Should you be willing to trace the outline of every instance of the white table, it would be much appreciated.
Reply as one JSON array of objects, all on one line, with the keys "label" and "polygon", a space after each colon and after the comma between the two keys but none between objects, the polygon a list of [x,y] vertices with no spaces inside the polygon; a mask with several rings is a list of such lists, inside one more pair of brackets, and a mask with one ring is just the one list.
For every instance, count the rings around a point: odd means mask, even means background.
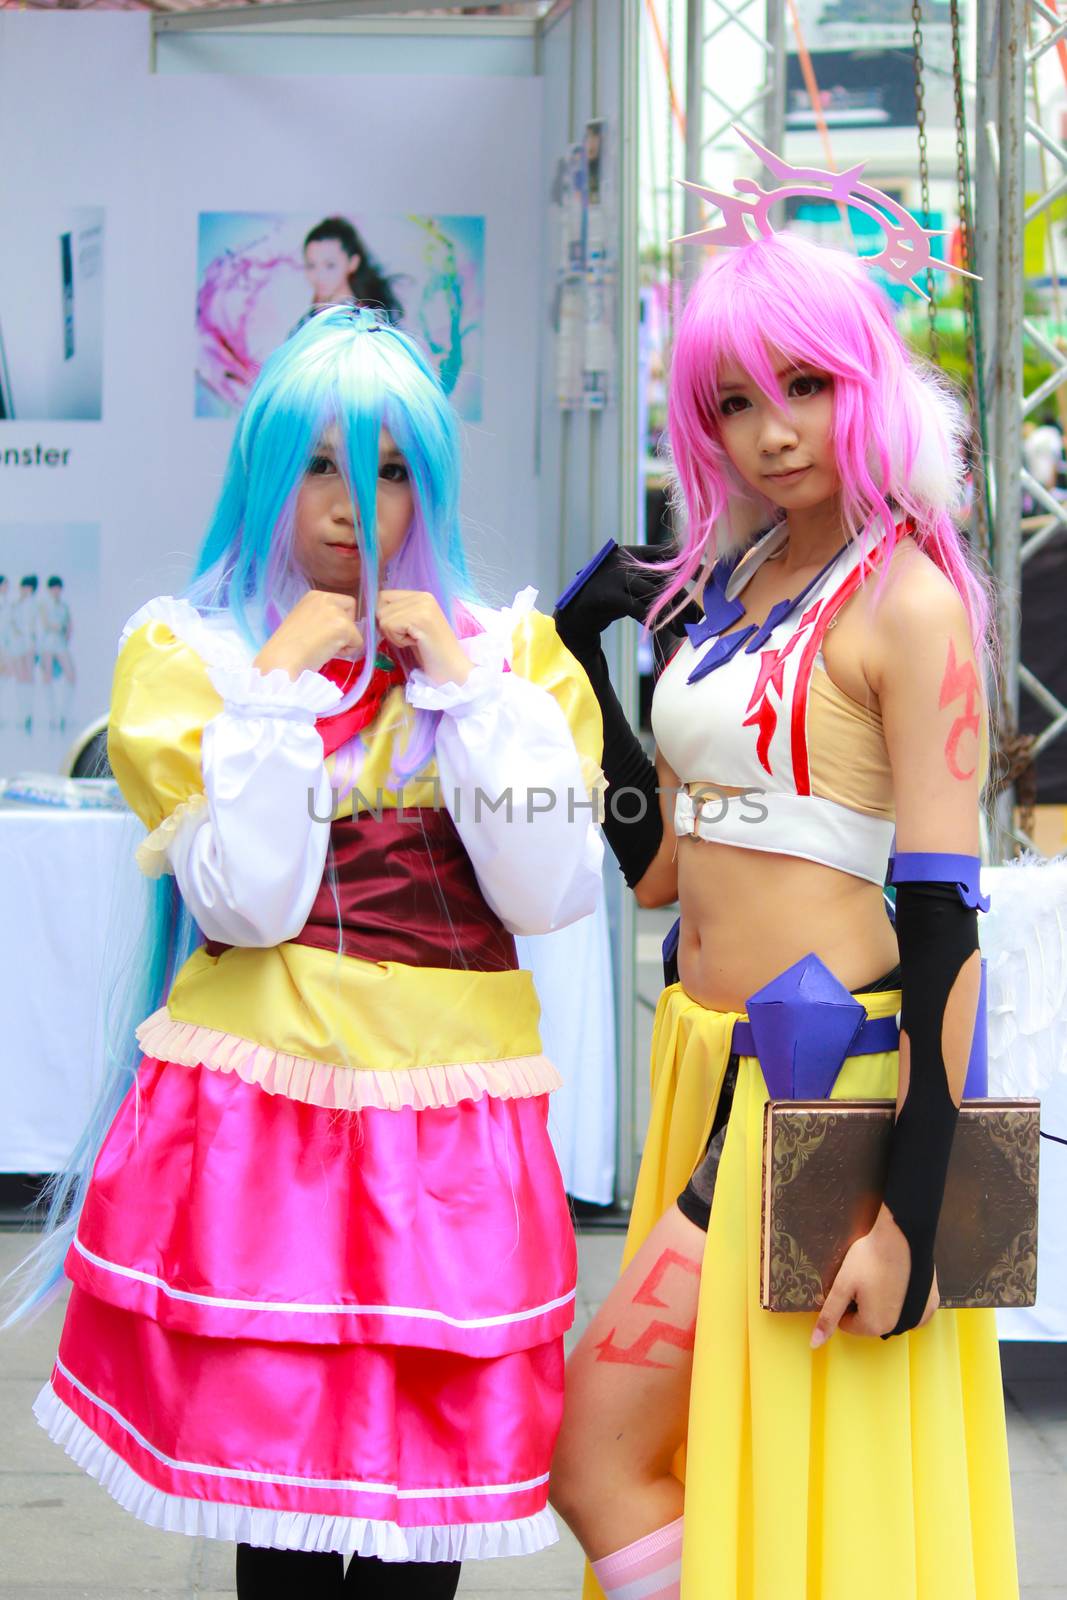
[{"label": "white table", "polygon": [[[75,812],[40,806],[0,806],[0,1075],[0,1172],[48,1172],[62,1169],[88,1115],[101,1074],[104,1003],[102,975],[106,944],[110,938],[109,958],[123,954],[137,934],[143,890],[131,856],[143,829],[128,813]],[[126,915],[110,927],[113,902],[121,894],[127,903]]]},{"label": "white table", "polygon": [[[1067,1341],[1067,1146],[1042,1139],[1040,1151],[1038,1280],[1038,1298],[1035,1307],[997,1312],[1000,1339]],[[1062,1063],[1062,1069],[1041,1099],[1041,1127],[1067,1139],[1067,1063]],[[990,1094],[999,1092],[991,1083]]]},{"label": "white table", "polygon": [[[989,961],[989,1021],[991,1046],[1000,1059],[991,1066],[989,1091],[992,1096],[1040,1096],[1042,1129],[1067,1139],[1067,861],[1046,862],[1036,877],[1024,867],[983,868],[982,885],[993,901],[989,917],[980,919],[983,950]],[[1043,1138],[1040,1145],[1038,1297],[1035,1307],[997,1312],[1001,1339],[1067,1341],[1067,1146]]]}]

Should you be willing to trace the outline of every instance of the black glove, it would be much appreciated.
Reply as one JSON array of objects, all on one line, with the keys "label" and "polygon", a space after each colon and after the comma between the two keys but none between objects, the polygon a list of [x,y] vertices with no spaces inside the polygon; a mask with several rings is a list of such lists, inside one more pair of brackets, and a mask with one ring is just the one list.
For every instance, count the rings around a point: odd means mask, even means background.
[{"label": "black glove", "polygon": [[[643,623],[663,585],[660,575],[636,568],[629,557],[660,563],[675,554],[671,547],[621,547],[609,540],[560,598],[553,616],[559,637],[585,669],[601,709],[604,729],[603,769],[609,786],[603,831],[631,889],[641,879],[659,850],[663,835],[656,770],[627,719],[612,686],[600,635],[612,622],[627,616]],[[700,609],[691,603],[684,620],[699,618]]]},{"label": "black glove", "polygon": [[[603,631],[614,621],[628,616],[643,624],[664,585],[663,575],[633,564],[635,560],[660,566],[678,554],[670,545],[620,547],[610,539],[556,602],[555,617],[560,637],[579,661],[596,652]],[[680,638],[684,622],[699,620],[702,614],[699,606],[691,601],[679,616],[672,619],[671,631]]]},{"label": "black glove", "polygon": [[977,910],[962,901],[956,883],[937,881],[900,881],[897,886],[896,925],[900,953],[902,1001],[901,1026],[910,1043],[910,1073],[908,1087],[894,1129],[884,1201],[909,1244],[912,1259],[909,1283],[894,1335],[916,1327],[924,1313],[934,1275],[934,1246],[959,1108],[952,1095],[942,1051],[942,1034],[947,1004],[961,968],[978,949]]}]

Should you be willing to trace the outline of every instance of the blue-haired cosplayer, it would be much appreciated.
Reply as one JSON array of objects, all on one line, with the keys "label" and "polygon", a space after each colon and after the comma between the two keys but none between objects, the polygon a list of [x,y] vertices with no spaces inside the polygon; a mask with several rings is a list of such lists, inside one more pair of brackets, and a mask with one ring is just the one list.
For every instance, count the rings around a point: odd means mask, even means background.
[{"label": "blue-haired cosplayer", "polygon": [[127,799],[148,830],[137,859],[155,883],[155,923],[135,1001],[139,1056],[119,1059],[95,1120],[54,1198],[50,1232],[33,1263],[40,1299],[64,1270],[73,1287],[55,1368],[35,1407],[41,1424],[127,1509],[153,1526],[238,1542],[238,1594],[453,1596],[462,1559],[533,1552],[555,1539],[546,1481],[562,1405],[562,1337],[574,1314],[575,1243],[545,1120],[556,1071],[542,1053],[531,976],[517,967],[513,935],[560,928],[595,908],[603,849],[595,827],[602,720],[588,683],[527,590],[502,611],[476,602],[459,535],[457,423],[417,345],[366,311],[339,306],[317,316],[268,360],[239,422],[222,494],[187,597],[153,599],[126,624],[116,668],[110,725],[110,761]]}]

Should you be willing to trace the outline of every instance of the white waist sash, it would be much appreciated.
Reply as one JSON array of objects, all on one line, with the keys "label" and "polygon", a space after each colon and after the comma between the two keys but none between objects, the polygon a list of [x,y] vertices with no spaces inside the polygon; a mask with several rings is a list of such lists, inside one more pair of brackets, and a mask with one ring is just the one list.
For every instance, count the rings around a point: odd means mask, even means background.
[{"label": "white waist sash", "polygon": [[698,786],[712,791],[699,800],[683,789],[677,796],[674,817],[675,833],[729,846],[792,856],[825,865],[882,886],[885,880],[895,827],[893,822],[861,813],[826,798],[751,789],[738,796],[721,793],[709,784]]}]

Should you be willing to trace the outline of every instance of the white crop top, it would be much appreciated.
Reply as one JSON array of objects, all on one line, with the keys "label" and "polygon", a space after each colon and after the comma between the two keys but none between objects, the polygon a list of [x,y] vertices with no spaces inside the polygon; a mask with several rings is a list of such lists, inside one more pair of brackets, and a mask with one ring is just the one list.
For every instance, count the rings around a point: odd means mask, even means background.
[{"label": "white crop top", "polygon": [[[675,833],[735,846],[808,859],[883,885],[894,833],[891,774],[878,710],[853,701],[828,680],[821,654],[822,639],[838,612],[902,532],[876,546],[866,563],[859,544],[851,540],[797,597],[775,604],[762,626],[747,622],[741,595],[756,569],[781,550],[788,537],[785,524],[778,524],[737,561],[718,562],[704,593],[705,618],[687,629],[689,637],[672,658],[655,688],[651,721],[657,744],[683,785],[711,791],[703,797],[683,790],[676,799]],[[720,794],[719,788],[745,790],[742,796]]]}]

